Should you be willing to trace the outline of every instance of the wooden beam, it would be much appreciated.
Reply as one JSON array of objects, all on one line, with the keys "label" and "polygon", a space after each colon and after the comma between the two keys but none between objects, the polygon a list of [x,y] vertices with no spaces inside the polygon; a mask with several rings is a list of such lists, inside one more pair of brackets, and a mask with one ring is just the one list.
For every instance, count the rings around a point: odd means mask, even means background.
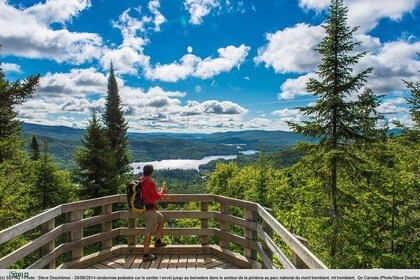
[{"label": "wooden beam", "polygon": [[265,252],[262,247],[258,242],[257,245],[258,249],[257,250],[262,259],[264,263],[264,266],[269,269],[275,269],[274,265],[273,265],[272,261],[269,257]]},{"label": "wooden beam", "polygon": [[241,208],[250,210],[255,211],[257,211],[257,205],[256,203],[243,200],[236,199],[228,197],[217,195],[215,195],[214,200],[215,202],[219,202],[220,204],[224,204],[234,206]]},{"label": "wooden beam", "polygon": [[36,250],[40,248],[53,240],[57,237],[62,234],[62,228],[63,227],[59,226],[47,233],[30,242],[0,259],[0,268],[3,269],[7,268],[21,259],[32,253]]},{"label": "wooden beam", "polygon": [[271,261],[272,263],[272,258],[271,254],[275,253],[274,254],[283,266],[284,268],[289,269],[296,269],[295,265],[294,265],[274,242],[271,238],[264,230],[264,229],[259,226],[258,226],[257,230],[260,235],[262,240],[267,247],[269,251],[267,254],[267,250],[262,247],[267,256]]},{"label": "wooden beam", "polygon": [[[251,210],[245,209],[245,219],[251,223],[256,223],[258,216],[257,212]],[[253,260],[257,260],[257,251],[246,246],[244,248],[244,256]],[[245,228],[244,235],[245,238],[256,242],[257,240],[257,234],[256,230],[251,230],[247,228]]]},{"label": "wooden beam", "polygon": [[61,268],[74,269],[79,269],[88,267],[99,262],[107,260],[111,258],[119,256],[121,253],[121,247],[119,246],[113,246],[115,247],[108,248],[103,250],[99,252],[96,252],[91,254],[74,260],[70,262],[64,264]]},{"label": "wooden beam", "polygon": [[[208,202],[201,202],[200,208],[201,212],[201,214],[206,214],[206,215],[210,214],[210,217],[214,218],[214,212],[208,212]],[[202,230],[203,229],[207,229],[208,227],[208,218],[204,218],[203,216],[200,221]],[[201,236],[201,243],[202,245],[206,245],[209,243],[208,236],[203,236],[205,235]]]},{"label": "wooden beam", "polygon": [[[162,234],[167,235],[177,236],[188,235],[200,235],[198,236],[207,235],[213,235],[214,233],[214,229],[212,228],[207,229],[195,228],[164,228],[162,232]],[[143,228],[119,228],[120,230],[120,234],[123,235],[127,236],[134,235],[144,235],[145,233],[145,229]]]},{"label": "wooden beam", "polygon": [[267,223],[285,242],[310,268],[323,269],[328,269],[328,267],[326,266],[311,252],[295,237],[282,225],[273,217],[268,213],[266,209],[258,205],[258,212],[262,219],[266,221]]},{"label": "wooden beam", "polygon": [[[41,225],[41,234],[43,235],[51,231],[55,228],[55,217],[47,222]],[[54,250],[55,246],[55,239],[54,239],[49,242],[41,247],[41,257],[44,256],[50,252]],[[55,260],[47,264],[45,268],[54,269],[56,265]]]},{"label": "wooden beam", "polygon": [[[194,255],[201,254],[211,254],[211,245],[166,245],[168,246],[158,248],[150,247],[150,253],[155,254],[161,255],[172,254],[185,254],[189,255],[194,254]],[[144,249],[142,245],[131,246],[125,245],[121,245],[121,254],[125,254],[132,255],[134,254],[139,255],[143,255]]]},{"label": "wooden beam", "polygon": [[219,237],[221,240],[225,240],[227,242],[231,242],[240,246],[247,247],[253,250],[257,250],[258,249],[256,243],[257,242],[250,239],[247,239],[241,236],[215,229],[215,236]]},{"label": "wooden beam", "polygon": [[[137,243],[137,235],[135,234],[127,234],[128,236],[128,245],[136,245]],[[137,219],[135,218],[129,218],[128,221],[128,228],[131,229],[136,229]],[[120,230],[120,234],[124,234],[121,232]]]},{"label": "wooden beam", "polygon": [[[220,205],[220,209],[221,215],[229,215],[230,209],[229,205],[223,202],[221,202]],[[220,247],[228,249],[230,248],[229,241],[224,238],[225,237],[219,234],[219,243]],[[224,221],[220,221],[220,231],[225,233],[229,233],[230,231],[230,225],[228,222]]]},{"label": "wooden beam", "polygon": [[49,264],[50,263],[54,261],[62,254],[63,254],[63,244],[62,244],[58,246],[53,250],[33,263],[29,266],[26,268],[31,269],[39,269],[43,268]]},{"label": "wooden beam", "polygon": [[[269,258],[273,261],[273,252],[270,247],[271,246],[267,244],[268,240],[264,237],[268,237],[272,242],[273,232],[272,228],[267,224],[268,223],[264,220],[262,220],[262,229],[258,224],[257,228],[257,232],[259,232],[262,237],[262,247],[265,252]],[[275,245],[274,242],[270,245]],[[288,261],[289,261],[287,258],[285,259]],[[284,252],[279,251],[282,253]],[[276,248],[278,247],[276,246],[275,246]],[[283,266],[285,266],[284,263]]]},{"label": "wooden beam", "polygon": [[215,215],[215,219],[220,221],[225,222],[242,227],[255,231],[256,229],[257,223],[254,221],[248,221],[245,219],[231,215],[219,213],[220,212],[216,212]]},{"label": "wooden beam", "polygon": [[75,248],[82,248],[86,246],[91,245],[97,242],[101,242],[108,239],[113,238],[114,238],[120,235],[120,230],[118,229],[114,229],[112,230],[104,233],[100,233],[96,234],[86,237],[82,237],[81,239],[69,242],[63,244],[63,251],[64,253],[70,251],[71,251]]},{"label": "wooden beam", "polygon": [[[81,227],[73,229],[70,232],[70,240],[71,242],[79,240],[83,238],[83,229],[84,228]],[[79,221],[83,220],[83,210],[75,210],[70,213],[70,222]],[[83,246],[79,246],[81,247],[74,247],[71,252],[71,258],[72,260],[80,258],[83,256]]]},{"label": "wooden beam", "polygon": [[62,205],[55,207],[26,220],[4,230],[0,231],[0,244],[4,243],[36,227],[49,221],[62,214]]},{"label": "wooden beam", "polygon": [[64,204],[62,205],[63,213],[71,212],[81,210],[88,209],[101,206],[103,205],[116,203],[120,202],[124,202],[125,200],[121,201],[121,197],[125,199],[125,195],[111,195],[113,196],[108,196],[92,199],[80,201]]},{"label": "wooden beam", "polygon": [[73,221],[74,222],[68,222],[63,224],[63,232],[67,232],[74,229],[90,227],[90,226],[97,225],[109,222],[112,226],[112,221],[115,220],[119,220],[121,215],[121,211],[117,211],[115,212],[109,213],[91,217],[85,219]]},{"label": "wooden beam", "polygon": [[[101,231],[103,232],[107,232],[112,230],[112,221],[116,219],[119,219],[121,215],[120,211],[114,215],[115,217],[116,218],[112,217],[113,213],[112,212],[112,204],[102,205],[102,215],[100,216],[105,216],[107,217],[106,221],[103,221],[101,227]],[[112,247],[113,243],[112,238],[107,240],[102,241],[102,249],[107,249]],[[109,220],[108,220],[111,216],[112,218],[113,219]]]},{"label": "wooden beam", "polygon": [[[296,268],[301,269],[305,269],[309,268],[301,258],[294,252],[292,252],[292,261],[296,267]],[[308,247],[308,243],[307,239],[304,238],[300,236],[296,235],[293,235],[306,247]]]}]

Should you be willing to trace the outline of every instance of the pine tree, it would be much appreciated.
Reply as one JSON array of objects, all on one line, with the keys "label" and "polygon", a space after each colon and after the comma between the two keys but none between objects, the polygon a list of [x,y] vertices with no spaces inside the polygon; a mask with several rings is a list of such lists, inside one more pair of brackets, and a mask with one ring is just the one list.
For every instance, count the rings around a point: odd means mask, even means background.
[{"label": "pine tree", "polygon": [[[406,138],[412,142],[417,142],[420,136],[420,82],[411,82],[403,80],[405,84],[410,91],[411,96],[408,98],[406,100],[410,107],[410,112],[413,123],[413,127],[408,127],[404,125],[398,121],[393,122],[397,127],[401,129]],[[419,56],[420,58],[420,53]]]},{"label": "pine tree", "polygon": [[0,163],[11,158],[14,152],[21,147],[20,135],[21,131],[20,121],[16,120],[17,113],[15,110],[16,105],[20,105],[33,95],[39,82],[39,75],[27,77],[24,81],[18,80],[14,82],[9,82],[5,77],[5,73],[2,71],[0,63]]},{"label": "pine tree", "polygon": [[96,198],[102,196],[117,194],[117,176],[115,172],[115,156],[113,150],[111,150],[105,129],[101,126],[94,112],[92,112],[92,116],[88,123],[86,130],[86,133],[82,139],[83,147],[76,151],[75,161],[77,162],[78,166],[75,171],[76,180],[80,185],[80,194],[83,199]]},{"label": "pine tree", "polygon": [[127,135],[128,124],[125,120],[121,106],[121,102],[119,94],[118,85],[115,76],[113,67],[111,63],[110,74],[108,80],[108,85],[106,101],[106,108],[103,117],[104,123],[106,127],[106,133],[110,143],[111,150],[115,152],[115,165],[116,173],[118,176],[118,180],[122,181],[123,177],[130,169],[129,165],[130,161],[128,153],[128,140]]},{"label": "pine tree", "polygon": [[323,25],[326,35],[315,50],[322,55],[322,62],[317,73],[319,80],[312,78],[307,84],[307,91],[312,93],[318,98],[315,105],[300,109],[309,120],[304,121],[302,125],[289,123],[292,129],[296,132],[319,140],[309,150],[323,155],[320,159],[326,164],[322,167],[325,171],[322,179],[328,192],[330,200],[330,209],[329,213],[332,232],[330,238],[330,254],[333,264],[337,248],[337,238],[338,228],[337,223],[340,213],[339,204],[337,200],[340,191],[337,184],[340,168],[344,170],[351,166],[355,167],[354,160],[348,151],[351,144],[359,142],[364,142],[371,140],[372,133],[364,133],[375,129],[371,126],[376,122],[377,116],[371,116],[365,112],[373,111],[374,103],[366,94],[358,96],[358,100],[354,101],[350,98],[362,88],[367,75],[372,71],[372,67],[354,75],[352,67],[367,53],[364,52],[354,55],[349,54],[361,43],[353,41],[353,37],[358,27],[351,28],[347,24],[347,9],[343,4],[343,0],[332,0],[330,6],[330,13]]},{"label": "pine tree", "polygon": [[76,188],[71,182],[69,172],[59,170],[58,166],[49,153],[48,143],[45,138],[43,152],[40,156],[39,161],[35,163],[35,182],[30,190],[31,204],[31,210],[35,212],[56,206],[63,203],[66,203],[74,199]]},{"label": "pine tree", "polygon": [[32,139],[31,146],[30,145],[32,152],[31,159],[36,161],[40,159],[40,153],[38,141],[36,135],[33,135]]}]

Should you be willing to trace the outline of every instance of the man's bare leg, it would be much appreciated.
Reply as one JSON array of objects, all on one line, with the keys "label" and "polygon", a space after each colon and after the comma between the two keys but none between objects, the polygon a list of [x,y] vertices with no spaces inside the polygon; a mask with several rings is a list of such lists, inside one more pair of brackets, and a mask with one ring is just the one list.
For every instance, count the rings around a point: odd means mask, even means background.
[{"label": "man's bare leg", "polygon": [[152,233],[145,233],[144,240],[144,253],[145,255],[149,254],[150,250],[151,234]]},{"label": "man's bare leg", "polygon": [[161,236],[162,230],[164,226],[165,220],[161,220],[163,221],[159,222],[156,230],[156,237],[157,239],[161,239]]}]

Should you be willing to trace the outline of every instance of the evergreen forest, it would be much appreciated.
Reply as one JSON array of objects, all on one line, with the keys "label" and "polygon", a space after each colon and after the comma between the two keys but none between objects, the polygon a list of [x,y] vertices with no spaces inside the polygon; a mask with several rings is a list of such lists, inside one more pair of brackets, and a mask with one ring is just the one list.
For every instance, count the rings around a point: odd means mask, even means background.
[{"label": "evergreen forest", "polygon": [[[289,122],[289,127],[302,141],[292,147],[279,149],[256,147],[262,152],[252,156],[241,155],[235,160],[217,160],[201,166],[199,170],[158,170],[153,174],[158,186],[165,180],[170,193],[211,193],[255,202],[272,209],[276,219],[290,231],[309,240],[309,249],[330,268],[420,268],[420,208],[420,71],[416,81],[404,81],[411,94],[407,101],[413,126],[406,126],[397,122],[392,124],[397,128],[391,131],[377,110],[382,98],[363,85],[373,69],[367,68],[360,72],[352,71],[366,52],[356,52],[360,43],[355,40],[356,27],[350,27],[347,22],[347,9],[341,0],[332,0],[329,13],[324,24],[325,37],[314,51],[322,55],[322,63],[318,66],[317,78],[311,78],[306,85],[307,91],[317,97],[317,101],[310,106],[299,108],[305,117],[302,123]],[[28,76],[25,80],[9,81],[0,65],[0,230],[10,227],[43,211],[63,203],[124,193],[126,184],[140,175],[138,170],[132,170],[129,164],[135,160],[151,158],[150,154],[165,146],[163,158],[171,154],[170,145],[145,138],[142,142],[130,142],[129,123],[125,120],[114,70],[112,64],[109,71],[105,113],[92,111],[82,137],[70,140],[75,149],[70,156],[73,164],[63,164],[59,152],[51,153],[51,145],[55,146],[54,137],[46,138],[22,133],[22,124],[18,119],[18,107],[34,95],[40,80],[40,75]],[[0,258],[41,234],[35,230],[0,246]],[[199,242],[197,237],[174,238],[166,236],[168,243]],[[13,268],[24,268],[38,256],[33,255],[17,263]],[[194,154],[194,147],[188,146],[187,154],[200,158],[206,153]],[[232,151],[227,145],[221,153],[229,155]],[[192,209],[198,205],[185,204],[183,209]],[[193,220],[181,220],[185,224],[195,224]]]}]

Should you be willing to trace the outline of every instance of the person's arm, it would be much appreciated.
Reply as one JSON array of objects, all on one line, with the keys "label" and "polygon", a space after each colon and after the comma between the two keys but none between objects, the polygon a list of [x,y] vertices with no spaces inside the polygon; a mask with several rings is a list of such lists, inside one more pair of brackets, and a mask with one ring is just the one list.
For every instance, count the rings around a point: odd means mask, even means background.
[{"label": "person's arm", "polygon": [[152,196],[154,200],[161,200],[165,192],[165,189],[163,189],[159,192],[158,192],[155,184],[152,180],[151,182],[151,188],[150,186],[151,196]]}]

